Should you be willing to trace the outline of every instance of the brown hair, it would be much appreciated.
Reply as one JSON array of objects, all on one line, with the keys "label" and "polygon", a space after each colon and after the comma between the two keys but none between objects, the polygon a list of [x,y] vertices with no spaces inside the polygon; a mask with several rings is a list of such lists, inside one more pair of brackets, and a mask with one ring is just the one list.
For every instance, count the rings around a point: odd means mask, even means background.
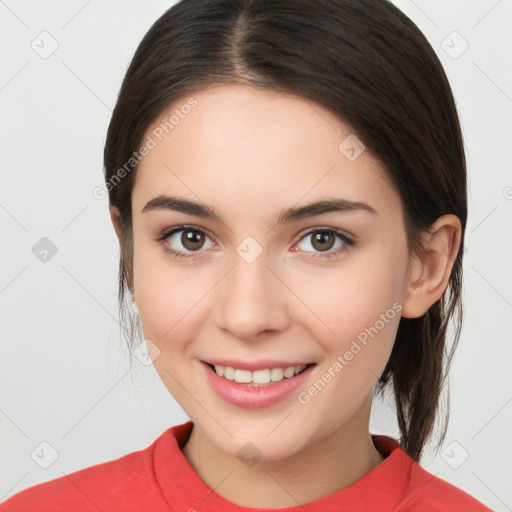
[{"label": "brown hair", "polygon": [[[415,24],[387,0],[182,0],[164,13],[153,25],[141,42],[126,73],[109,126],[104,153],[105,176],[111,205],[119,210],[122,226],[119,284],[120,314],[129,339],[134,335],[134,321],[126,322],[126,288],[133,292],[130,279],[132,262],[131,195],[137,163],[132,157],[142,143],[149,126],[173,103],[212,83],[245,84],[295,94],[318,103],[350,125],[366,147],[381,163],[403,202],[409,248],[412,254],[421,255],[420,235],[440,216],[450,213],[459,217],[462,226],[461,241],[445,293],[422,317],[413,319],[401,318],[392,354],[375,388],[381,392],[389,386],[393,390],[402,447],[412,458],[419,460],[426,442],[432,435],[448,368],[460,335],[462,319],[462,262],[467,210],[465,154],[456,108],[446,75],[433,49]],[[455,328],[451,351],[446,350],[447,326],[453,319]],[[446,414],[438,448],[444,439],[448,418]],[[131,162],[122,179],[114,179]]]}]

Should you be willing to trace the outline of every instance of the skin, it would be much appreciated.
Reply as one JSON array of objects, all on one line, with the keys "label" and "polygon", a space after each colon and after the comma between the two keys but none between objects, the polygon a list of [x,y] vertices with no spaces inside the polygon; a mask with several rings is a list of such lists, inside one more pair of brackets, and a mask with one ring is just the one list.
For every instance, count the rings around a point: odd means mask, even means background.
[{"label": "skin", "polygon": [[[400,318],[400,312],[306,405],[299,402],[295,393],[267,408],[245,409],[227,403],[208,386],[199,361],[211,358],[270,359],[316,362],[304,391],[320,378],[363,330],[376,322],[395,303],[402,304],[401,316],[412,318],[420,316],[444,293],[460,241],[461,223],[453,214],[440,217],[424,237],[425,252],[420,258],[408,253],[401,200],[378,161],[366,150],[354,161],[349,161],[337,146],[353,130],[329,112],[303,98],[243,86],[215,85],[192,94],[198,103],[140,163],[132,193],[134,258],[133,263],[134,298],[145,335],[158,349],[154,365],[166,386],[194,423],[193,432],[181,451],[199,475],[218,494],[240,506],[281,508],[308,503],[344,488],[363,477],[384,460],[372,442],[369,430],[371,393],[391,353]],[[280,211],[322,199],[340,197],[368,203],[378,214],[362,211],[321,213],[286,225],[275,224]],[[208,204],[222,215],[224,223],[170,210],[142,211],[147,202],[162,193]],[[337,228],[358,241],[335,257],[325,258],[306,232],[313,228]],[[183,224],[206,230],[205,244],[194,252],[180,243],[181,232],[161,243],[155,240],[165,230]],[[253,263],[247,263],[235,250],[247,236],[252,236],[264,251]],[[262,458],[249,468],[236,455],[248,441],[257,447]],[[179,106],[185,104],[188,97],[170,106],[148,131],[148,135]],[[165,244],[193,256],[178,260],[165,250]],[[117,234],[122,235],[118,214],[113,207],[110,212]],[[344,242],[336,237],[326,252],[335,252]]]}]

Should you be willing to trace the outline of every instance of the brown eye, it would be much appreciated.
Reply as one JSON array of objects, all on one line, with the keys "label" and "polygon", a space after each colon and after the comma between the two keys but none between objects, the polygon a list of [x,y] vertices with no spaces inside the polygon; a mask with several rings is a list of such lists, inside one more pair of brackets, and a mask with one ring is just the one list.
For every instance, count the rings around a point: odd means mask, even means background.
[{"label": "brown eye", "polygon": [[183,230],[183,233],[181,237],[181,243],[185,249],[193,251],[200,249],[204,243],[205,239],[204,233],[196,231],[190,230]]},{"label": "brown eye", "polygon": [[333,247],[335,239],[334,234],[327,232],[316,232],[312,234],[312,246],[319,251],[325,251],[329,250]]},{"label": "brown eye", "polygon": [[164,243],[169,251],[185,255],[189,255],[194,252],[199,253],[206,249],[212,248],[216,245],[202,229],[181,226],[165,233],[158,240]]},{"label": "brown eye", "polygon": [[349,247],[354,246],[354,241],[342,232],[333,228],[327,229],[328,228],[323,229],[317,228],[306,233],[298,243],[297,248],[301,251],[308,253],[315,257],[333,257],[338,255],[347,250]]}]

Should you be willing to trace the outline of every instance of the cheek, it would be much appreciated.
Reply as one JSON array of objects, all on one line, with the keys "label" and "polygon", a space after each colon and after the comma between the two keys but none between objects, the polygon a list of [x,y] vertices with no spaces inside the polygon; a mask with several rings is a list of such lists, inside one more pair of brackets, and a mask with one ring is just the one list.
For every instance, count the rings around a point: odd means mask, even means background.
[{"label": "cheek", "polygon": [[295,277],[298,284],[298,295],[303,298],[310,312],[303,316],[305,325],[312,331],[312,335],[327,353],[328,365],[334,363],[340,355],[344,373],[355,373],[364,367],[364,371],[350,381],[359,382],[362,377],[369,381],[374,380],[381,374],[392,350],[401,315],[401,290],[403,278],[403,267],[402,254],[381,251],[365,254],[355,263],[340,265],[339,269],[317,269],[308,275],[297,273]]},{"label": "cheek", "polygon": [[210,281],[206,275],[195,267],[178,266],[170,262],[171,256],[167,255],[163,248],[134,243],[134,280],[135,300],[140,317],[145,337],[150,339],[159,345],[161,350],[168,350],[172,344],[165,344],[169,340],[173,340],[172,347],[178,348],[176,341],[194,337],[194,326],[197,326],[197,316],[201,299],[211,286]]},{"label": "cheek", "polygon": [[296,272],[291,278],[294,283],[294,289],[312,313],[307,318],[317,317],[319,324],[324,326],[323,330],[325,334],[330,334],[334,337],[343,337],[356,335],[357,331],[374,324],[393,304],[401,299],[402,272],[398,269],[399,265],[391,263],[391,258],[371,261],[362,261],[355,264],[340,265],[339,269],[331,268],[313,268],[307,273]]},{"label": "cheek", "polygon": [[[310,315],[303,325],[310,329],[313,338],[324,349],[325,357],[315,379],[308,388],[302,390],[298,398],[300,404],[320,411],[330,411],[319,415],[322,426],[327,431],[332,427],[349,419],[371,392],[387,364],[393,347],[401,315],[401,306],[395,283],[389,277],[389,273],[376,268],[370,271],[366,267],[359,270],[354,268],[347,272],[339,272],[338,280],[334,274],[324,280],[308,278],[309,285],[308,305],[318,318]],[[312,414],[306,421],[315,421]]]}]

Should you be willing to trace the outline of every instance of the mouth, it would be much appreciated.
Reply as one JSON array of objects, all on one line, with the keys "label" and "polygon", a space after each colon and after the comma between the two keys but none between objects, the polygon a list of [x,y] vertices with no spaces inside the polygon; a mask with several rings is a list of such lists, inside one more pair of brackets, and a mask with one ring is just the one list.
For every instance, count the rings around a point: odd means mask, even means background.
[{"label": "mouth", "polygon": [[317,364],[311,363],[285,367],[276,367],[252,370],[237,368],[230,366],[216,365],[203,361],[208,368],[219,377],[234,384],[244,385],[248,387],[266,387],[271,386],[283,381],[291,380],[305,372]]}]

